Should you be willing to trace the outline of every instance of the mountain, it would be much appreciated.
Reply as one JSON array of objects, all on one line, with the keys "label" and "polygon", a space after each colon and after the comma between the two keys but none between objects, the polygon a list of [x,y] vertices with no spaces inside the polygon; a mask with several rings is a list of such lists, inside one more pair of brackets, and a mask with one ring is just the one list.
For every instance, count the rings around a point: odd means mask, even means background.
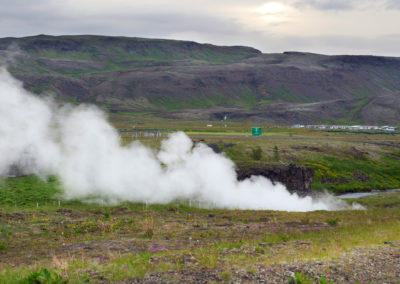
[{"label": "mountain", "polygon": [[24,82],[24,87],[37,94],[53,93],[59,100],[76,103],[86,102],[95,104],[112,112],[150,111],[161,117],[182,119],[220,119],[226,116],[230,119],[249,120],[257,122],[286,124],[299,123],[352,123],[375,124],[400,124],[400,58],[371,56],[333,56],[296,52],[285,52],[281,54],[264,54],[254,48],[239,46],[218,46],[187,41],[84,35],[80,36],[54,36],[40,35],[31,37],[0,39],[0,60],[8,63],[8,68],[14,76]]}]

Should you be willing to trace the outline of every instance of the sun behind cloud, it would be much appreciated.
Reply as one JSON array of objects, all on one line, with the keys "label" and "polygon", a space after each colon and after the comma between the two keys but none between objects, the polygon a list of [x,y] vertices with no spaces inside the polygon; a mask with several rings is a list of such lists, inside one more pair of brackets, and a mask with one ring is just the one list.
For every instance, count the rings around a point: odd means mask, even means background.
[{"label": "sun behind cloud", "polygon": [[286,9],[285,5],[282,4],[278,2],[268,2],[259,7],[257,10],[260,14],[267,15],[272,14],[276,14],[284,12]]}]

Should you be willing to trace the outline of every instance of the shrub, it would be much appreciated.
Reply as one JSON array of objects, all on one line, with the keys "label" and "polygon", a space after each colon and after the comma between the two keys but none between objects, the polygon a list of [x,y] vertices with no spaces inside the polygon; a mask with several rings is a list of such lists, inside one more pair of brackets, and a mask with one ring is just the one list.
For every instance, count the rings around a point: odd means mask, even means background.
[{"label": "shrub", "polygon": [[314,283],[314,279],[307,275],[303,275],[302,273],[295,273],[295,276],[293,277],[289,277],[288,279],[289,283],[298,284],[310,284]]},{"label": "shrub", "polygon": [[334,284],[333,280],[328,281],[324,276],[322,276],[318,278],[319,284]]},{"label": "shrub", "polygon": [[152,253],[150,252],[138,252],[138,254],[140,258],[141,263],[144,264],[151,264],[151,259]]},{"label": "shrub", "polygon": [[252,159],[257,161],[261,160],[262,156],[262,151],[261,147],[257,146],[259,147],[253,148],[252,147],[252,151],[251,155]]},{"label": "shrub", "polygon": [[278,162],[280,159],[279,150],[277,146],[275,144],[273,152],[274,154],[274,161]]},{"label": "shrub", "polygon": [[111,218],[110,217],[110,212],[106,211],[104,212],[103,213],[104,217],[107,219]]},{"label": "shrub", "polygon": [[46,268],[42,268],[39,272],[35,272],[31,273],[28,277],[23,280],[22,280],[21,284],[63,284],[68,283],[68,280],[59,275],[58,275],[56,271],[50,271]]},{"label": "shrub", "polygon": [[154,234],[154,221],[153,214],[150,214],[146,217],[143,229],[144,233],[144,237],[149,238],[147,239],[152,239],[152,238]]},{"label": "shrub", "polygon": [[230,281],[231,281],[232,277],[232,275],[230,271],[226,270],[227,271],[222,272],[220,276],[222,280],[227,282]]},{"label": "shrub", "polygon": [[328,219],[327,218],[326,223],[332,226],[336,226],[340,221],[341,220],[337,217],[335,218],[333,217]]}]

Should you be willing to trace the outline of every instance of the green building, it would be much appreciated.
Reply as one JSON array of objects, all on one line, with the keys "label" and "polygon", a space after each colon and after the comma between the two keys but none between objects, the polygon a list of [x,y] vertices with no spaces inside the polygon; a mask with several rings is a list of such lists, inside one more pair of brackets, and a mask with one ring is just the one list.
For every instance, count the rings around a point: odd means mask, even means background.
[{"label": "green building", "polygon": [[252,127],[252,136],[261,136],[262,134],[262,132],[261,127]]}]

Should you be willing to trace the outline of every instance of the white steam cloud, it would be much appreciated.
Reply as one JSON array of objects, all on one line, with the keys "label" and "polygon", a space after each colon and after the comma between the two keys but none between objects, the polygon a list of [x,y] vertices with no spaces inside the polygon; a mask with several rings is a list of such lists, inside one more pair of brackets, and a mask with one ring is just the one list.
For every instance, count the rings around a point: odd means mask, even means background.
[{"label": "white steam cloud", "polygon": [[290,194],[282,184],[273,185],[267,178],[256,176],[240,182],[237,180],[233,162],[221,154],[217,154],[204,144],[193,145],[192,141],[183,133],[175,133],[162,142],[161,151],[155,152],[137,141],[126,147],[121,147],[118,133],[106,120],[102,112],[93,107],[58,107],[49,101],[37,97],[24,90],[21,84],[2,69],[0,75],[0,175],[6,175],[11,167],[16,164],[30,172],[43,176],[54,174],[59,177],[65,190],[65,198],[82,198],[95,197],[114,203],[125,201],[157,203],[167,203],[177,199],[196,200],[221,208],[244,209],[264,209],[298,211],[348,209],[345,203],[333,198],[315,199],[308,197],[301,198],[295,194]]}]

